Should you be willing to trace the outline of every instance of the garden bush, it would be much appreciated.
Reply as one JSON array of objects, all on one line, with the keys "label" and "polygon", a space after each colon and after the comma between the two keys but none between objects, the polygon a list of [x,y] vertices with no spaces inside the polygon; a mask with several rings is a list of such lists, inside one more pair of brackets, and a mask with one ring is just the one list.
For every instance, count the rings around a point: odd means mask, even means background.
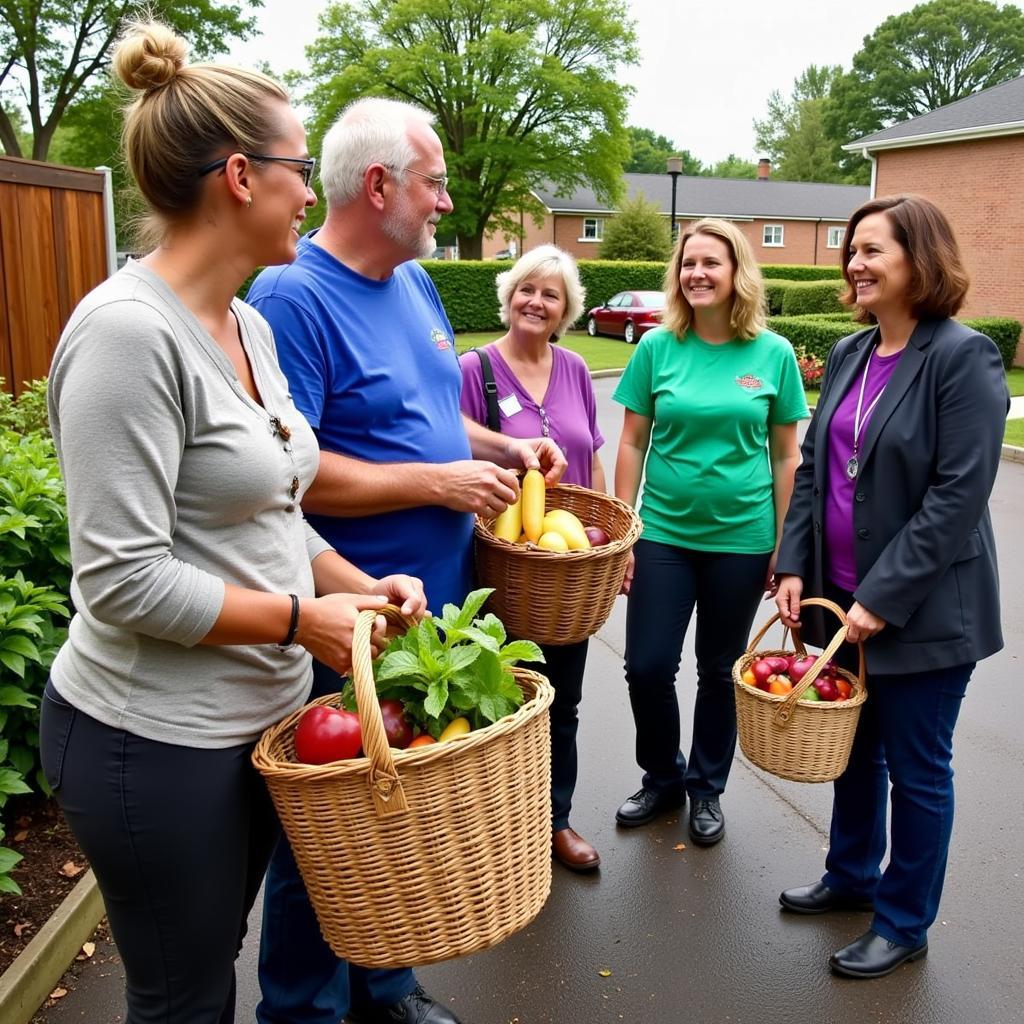
[{"label": "garden bush", "polygon": [[[42,792],[48,791],[37,756],[39,703],[51,663],[66,635],[70,565],[64,488],[45,416],[45,380],[30,384],[17,401],[0,388],[0,809],[11,795],[31,792],[30,781]],[[0,892],[18,892],[9,872],[21,858],[13,851],[0,845]],[[4,837],[0,819],[0,843]]]},{"label": "garden bush", "polygon": [[792,285],[791,281],[780,279],[766,278],[763,282],[766,298],[768,313],[773,316],[781,315],[785,295]]},{"label": "garden bush", "polygon": [[1013,364],[1022,331],[1022,323],[1014,318],[1004,317],[979,317],[962,320],[964,324],[990,337],[998,347],[1002,357],[1005,369],[1009,369]]},{"label": "garden bush", "polygon": [[796,281],[812,281],[838,279],[842,278],[841,269],[838,265],[779,265],[765,264],[760,267],[763,278]]},{"label": "garden bush", "polygon": [[810,315],[824,313],[841,313],[845,309],[839,301],[839,294],[845,287],[845,282],[841,280],[810,282],[792,282],[783,290],[781,310],[781,315],[788,316]]}]

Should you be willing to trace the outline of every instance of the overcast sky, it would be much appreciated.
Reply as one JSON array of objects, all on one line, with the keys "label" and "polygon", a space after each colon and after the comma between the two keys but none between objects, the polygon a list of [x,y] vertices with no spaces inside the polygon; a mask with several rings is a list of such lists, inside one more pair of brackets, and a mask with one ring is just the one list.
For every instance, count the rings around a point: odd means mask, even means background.
[{"label": "overcast sky", "polygon": [[[765,115],[767,98],[773,88],[788,96],[795,78],[810,64],[840,64],[847,69],[865,37],[890,15],[912,9],[918,0],[743,0],[628,0],[636,23],[641,55],[640,65],[627,69],[622,78],[635,89],[630,105],[629,124],[657,131],[708,164],[734,153],[746,159],[757,159],[752,121]],[[231,59],[249,64],[266,59],[277,73],[304,66],[304,47],[316,37],[317,17],[327,0],[264,0],[264,8],[257,14],[262,36],[232,49]]]}]

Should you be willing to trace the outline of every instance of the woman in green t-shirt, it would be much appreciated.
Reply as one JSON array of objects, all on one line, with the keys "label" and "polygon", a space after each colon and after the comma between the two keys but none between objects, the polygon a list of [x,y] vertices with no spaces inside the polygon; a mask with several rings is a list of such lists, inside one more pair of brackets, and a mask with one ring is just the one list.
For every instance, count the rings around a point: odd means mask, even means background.
[{"label": "woman in green t-shirt", "polygon": [[[695,222],[681,233],[666,273],[664,326],[645,335],[613,395],[626,409],[615,469],[615,495],[634,505],[643,482],[640,515],[644,525],[622,588],[628,595],[625,671],[637,733],[637,760],[644,773],[641,789],[620,806],[615,819],[624,827],[641,826],[690,800],[689,831],[694,843],[709,846],[723,838],[724,820],[720,804],[735,749],[736,729],[731,667],[744,648],[760,598],[772,585],[775,554],[799,459],[796,424],[808,413],[795,353],[787,340],[765,329],[763,282],[748,241],[732,223],[712,219]],[[690,757],[685,759],[680,748],[680,715],[675,685],[685,633],[694,607],[698,607],[696,630],[697,689]]]}]

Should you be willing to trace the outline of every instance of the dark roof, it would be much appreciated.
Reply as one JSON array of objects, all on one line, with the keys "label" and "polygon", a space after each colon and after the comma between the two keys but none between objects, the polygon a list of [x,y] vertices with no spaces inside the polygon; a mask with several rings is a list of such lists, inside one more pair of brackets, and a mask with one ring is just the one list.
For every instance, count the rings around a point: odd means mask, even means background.
[{"label": "dark roof", "polygon": [[[748,218],[797,218],[845,221],[855,209],[870,198],[868,187],[772,180],[729,179],[682,175],[677,179],[676,212],[678,218],[713,216]],[[632,198],[641,193],[667,215],[671,215],[671,180],[668,174],[625,173],[627,197]],[[613,212],[613,208],[597,199],[592,190],[581,188],[569,196],[558,196],[548,188],[540,188],[534,192],[550,210],[560,212],[593,213]]]},{"label": "dark roof", "polygon": [[843,148],[851,150],[880,143],[890,143],[938,134],[985,134],[985,129],[1000,126],[1011,126],[1010,131],[1024,132],[1024,75],[973,94],[949,104],[859,139]]}]

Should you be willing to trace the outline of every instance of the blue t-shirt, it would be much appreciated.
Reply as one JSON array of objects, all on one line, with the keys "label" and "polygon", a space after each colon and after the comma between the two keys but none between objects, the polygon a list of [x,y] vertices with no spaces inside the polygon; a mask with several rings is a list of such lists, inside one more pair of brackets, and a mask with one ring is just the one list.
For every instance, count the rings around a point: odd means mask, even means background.
[{"label": "blue t-shirt", "polygon": [[[444,463],[473,457],[460,412],[461,374],[454,347],[453,332],[433,283],[416,261],[401,264],[386,281],[374,281],[355,273],[311,240],[312,235],[301,238],[295,263],[262,271],[246,298],[271,324],[281,364],[298,409],[308,418],[322,449],[377,463],[400,462]],[[439,613],[445,602],[461,603],[472,584],[472,516],[435,505],[354,518],[308,514],[309,523],[337,550],[363,570],[376,576],[403,571],[423,579],[429,607]]]}]

